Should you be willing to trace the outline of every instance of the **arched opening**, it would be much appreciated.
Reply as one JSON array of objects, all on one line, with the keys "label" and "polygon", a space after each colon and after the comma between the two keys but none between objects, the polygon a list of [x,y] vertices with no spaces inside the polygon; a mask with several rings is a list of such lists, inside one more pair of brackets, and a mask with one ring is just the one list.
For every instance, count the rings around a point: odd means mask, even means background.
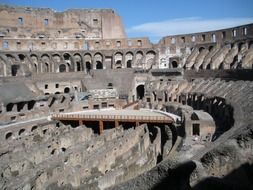
[{"label": "arched opening", "polygon": [[138,85],[136,89],[137,99],[143,99],[145,90],[144,87],[144,85]]},{"label": "arched opening", "polygon": [[244,46],[244,42],[243,44],[242,42],[238,44],[238,51],[240,52],[241,51],[243,46]]},{"label": "arched opening", "polygon": [[31,128],[31,132],[35,131],[38,127],[39,126],[34,126]]},{"label": "arched opening", "polygon": [[132,60],[128,60],[127,63],[127,68],[131,68],[132,66]]},{"label": "arched opening", "polygon": [[17,104],[17,110],[18,112],[22,111],[22,110],[24,107],[26,103],[24,102],[20,102],[18,103]]},{"label": "arched opening", "polygon": [[207,70],[210,70],[211,69],[210,62],[206,67]]},{"label": "arched opening", "polygon": [[82,58],[80,54],[76,53],[76,55],[75,53],[73,58],[75,63],[75,71],[82,71],[83,69],[83,63]]},{"label": "arched opening", "polygon": [[177,68],[178,66],[178,65],[177,61],[172,61],[172,68]]},{"label": "arched opening", "polygon": [[118,60],[115,65],[116,70],[117,69],[122,68],[121,60]]},{"label": "arched opening", "polygon": [[6,140],[10,139],[12,136],[12,132],[8,132],[5,137]]},{"label": "arched opening", "polygon": [[103,65],[101,61],[96,61],[96,69],[103,69]]},{"label": "arched opening", "polygon": [[9,103],[8,105],[7,103],[6,110],[7,112],[11,112],[14,106],[14,104],[13,103]]},{"label": "arched opening", "polygon": [[55,94],[60,94],[60,92],[55,92]]},{"label": "arched opening", "polygon": [[65,64],[61,64],[59,67],[59,72],[66,72],[66,65]]},{"label": "arched opening", "polygon": [[56,153],[56,149],[54,149],[51,151],[51,155],[54,155]]},{"label": "arched opening", "polygon": [[25,56],[23,54],[19,54],[18,56],[21,62],[23,62],[25,60]]},{"label": "arched opening", "polygon": [[200,134],[200,124],[192,124],[192,135],[196,135],[199,136]]},{"label": "arched opening", "polygon": [[134,57],[132,52],[127,52],[125,56],[126,64],[126,68],[132,68],[132,64],[133,58]]},{"label": "arched opening", "polygon": [[199,50],[199,52],[202,52],[205,48],[204,47],[200,47]]},{"label": "arched opening", "polygon": [[81,71],[81,63],[80,62],[76,62],[77,70],[77,71]]},{"label": "arched opening", "polygon": [[119,52],[117,52],[114,56],[114,65],[115,63],[114,68],[119,69],[117,68],[122,68],[123,53]]},{"label": "arched opening", "polygon": [[67,53],[66,52],[63,56],[65,61],[70,61],[71,56]]},{"label": "arched opening", "polygon": [[11,69],[12,76],[17,76],[18,71],[20,67],[20,65],[13,65],[12,64]]},{"label": "arched opening", "polygon": [[135,56],[135,64],[137,67],[141,67],[142,66],[143,52],[139,51],[138,51]]},{"label": "arched opening", "polygon": [[91,63],[90,62],[86,62],[86,69],[87,73],[90,73],[91,68],[92,70]]},{"label": "arched opening", "polygon": [[67,86],[64,90],[64,93],[69,93],[70,92],[70,88],[68,87]]},{"label": "arched opening", "polygon": [[28,102],[28,110],[32,110],[33,109],[36,102],[33,100],[32,100]]},{"label": "arched opening", "polygon": [[221,63],[218,68],[220,70],[224,69],[224,65],[225,64]]},{"label": "arched opening", "polygon": [[74,65],[72,60],[72,56],[71,58],[70,54],[66,53],[62,56],[64,57],[65,64],[68,65],[68,72],[70,72],[74,71]]},{"label": "arched opening", "polygon": [[18,134],[18,135],[22,135],[25,131],[25,129],[21,129]]}]

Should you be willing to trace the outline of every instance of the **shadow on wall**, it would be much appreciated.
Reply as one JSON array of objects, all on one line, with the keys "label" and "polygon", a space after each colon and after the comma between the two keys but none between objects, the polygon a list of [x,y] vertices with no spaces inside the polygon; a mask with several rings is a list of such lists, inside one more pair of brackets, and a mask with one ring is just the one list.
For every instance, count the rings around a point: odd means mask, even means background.
[{"label": "shadow on wall", "polygon": [[200,182],[194,187],[191,189],[196,190],[214,190],[212,189],[219,190],[252,190],[253,188],[253,164],[251,164],[245,163],[238,168],[234,170],[230,173],[222,178],[212,177],[207,178]]},{"label": "shadow on wall", "polygon": [[158,184],[151,189],[154,190],[163,190],[167,189],[172,190],[253,190],[253,164],[246,163],[241,166],[222,178],[214,177],[209,177],[201,181],[193,187],[191,188],[189,184],[190,175],[196,167],[195,163],[191,161],[183,164],[179,166],[174,169],[168,171],[168,175]]},{"label": "shadow on wall", "polygon": [[172,190],[189,190],[191,189],[189,180],[190,178],[191,173],[193,172],[196,167],[196,165],[194,162],[190,161],[185,163],[184,163],[173,169],[169,170],[167,176],[159,183],[152,188],[152,190],[163,190],[167,189]]}]

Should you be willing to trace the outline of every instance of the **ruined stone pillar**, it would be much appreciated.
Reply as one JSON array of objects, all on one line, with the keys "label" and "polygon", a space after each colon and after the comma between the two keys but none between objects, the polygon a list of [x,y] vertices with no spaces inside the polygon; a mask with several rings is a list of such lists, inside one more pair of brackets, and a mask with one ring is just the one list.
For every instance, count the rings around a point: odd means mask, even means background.
[{"label": "ruined stone pillar", "polygon": [[1,113],[5,113],[6,112],[6,108],[2,102],[0,105],[0,111]]},{"label": "ruined stone pillar", "polygon": [[14,104],[12,110],[12,112],[17,112],[17,104]]}]

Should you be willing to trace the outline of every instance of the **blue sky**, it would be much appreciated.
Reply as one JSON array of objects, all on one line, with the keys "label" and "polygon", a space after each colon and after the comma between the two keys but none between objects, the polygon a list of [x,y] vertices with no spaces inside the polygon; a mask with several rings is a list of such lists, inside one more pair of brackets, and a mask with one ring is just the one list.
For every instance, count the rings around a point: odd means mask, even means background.
[{"label": "blue sky", "polygon": [[0,0],[0,4],[5,4],[38,7],[46,7],[51,8],[57,11],[62,11],[71,8],[113,8],[121,17],[127,33],[128,37],[148,37],[153,41],[157,41],[162,37],[168,35],[180,34],[205,31],[226,28],[249,23],[253,23],[253,0],[151,0],[79,0],[4,0]]}]

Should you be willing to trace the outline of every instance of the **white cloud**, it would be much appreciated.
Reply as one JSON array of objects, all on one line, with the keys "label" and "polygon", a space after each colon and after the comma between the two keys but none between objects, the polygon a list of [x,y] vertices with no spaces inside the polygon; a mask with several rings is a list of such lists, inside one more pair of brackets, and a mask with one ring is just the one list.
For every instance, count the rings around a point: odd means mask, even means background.
[{"label": "white cloud", "polygon": [[135,26],[132,27],[126,30],[129,36],[132,37],[148,36],[152,41],[152,39],[156,39],[156,40],[164,36],[170,35],[185,34],[198,32],[202,32],[216,30],[233,27],[246,24],[253,23],[253,18],[234,18],[212,19],[205,19],[197,17],[192,17],[188,18],[182,18],[162,21],[160,22],[154,22],[146,23]]}]

